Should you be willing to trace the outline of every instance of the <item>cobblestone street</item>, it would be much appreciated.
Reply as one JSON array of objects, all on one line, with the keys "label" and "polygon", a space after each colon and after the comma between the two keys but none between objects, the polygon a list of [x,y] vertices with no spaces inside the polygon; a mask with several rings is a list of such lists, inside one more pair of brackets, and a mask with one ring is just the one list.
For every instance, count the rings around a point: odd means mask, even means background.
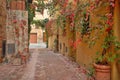
[{"label": "cobblestone street", "polygon": [[84,68],[78,68],[78,65],[75,63],[71,61],[66,57],[58,53],[52,53],[54,52],[48,49],[44,48],[37,49],[39,48],[35,48],[30,50],[31,56],[30,61],[28,62],[26,66],[25,65],[19,66],[14,66],[10,64],[1,64],[0,69],[0,80],[87,80],[87,75],[86,77],[85,72]]}]

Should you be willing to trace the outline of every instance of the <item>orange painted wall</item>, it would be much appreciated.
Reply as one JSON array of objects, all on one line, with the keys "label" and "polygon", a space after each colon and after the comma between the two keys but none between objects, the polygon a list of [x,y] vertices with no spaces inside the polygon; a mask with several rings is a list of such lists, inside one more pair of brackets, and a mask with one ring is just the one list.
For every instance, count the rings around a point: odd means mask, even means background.
[{"label": "orange painted wall", "polygon": [[56,21],[55,20],[51,20],[52,22],[49,26],[51,27],[49,29],[51,30],[48,30],[48,48],[52,50],[55,50],[56,49],[54,41],[55,41],[56,38],[57,40],[57,30]]},{"label": "orange painted wall", "polygon": [[[70,46],[70,40],[73,40],[73,33],[70,29],[69,20],[66,20],[66,23],[64,27],[66,28],[63,30],[60,28],[59,29],[59,52],[68,57],[72,59],[72,60],[76,60],[76,52],[72,50],[74,49]],[[66,33],[63,33],[64,32]],[[75,36],[75,35],[74,34],[74,36]]]},{"label": "orange painted wall", "polygon": [[[114,30],[114,33],[115,35],[118,39],[120,42],[120,1],[118,0],[116,0],[114,12],[114,28],[113,26]],[[112,80],[120,80],[120,63],[116,61],[116,63],[115,61],[112,65]]]},{"label": "orange painted wall", "polygon": [[[97,51],[101,51],[101,48],[100,48],[104,38],[105,34],[106,33],[101,34],[97,33],[99,31],[91,31],[93,32],[89,35],[94,36],[95,36],[95,33],[97,37],[99,35],[100,36],[95,45],[91,48],[87,47],[90,45],[87,43],[88,42],[89,42],[89,40],[85,35],[84,39],[83,37],[82,40],[78,46],[77,45],[76,54],[76,59],[77,63],[82,64],[80,65],[85,65],[86,67],[90,67],[93,63],[95,59],[96,53]],[[94,16],[90,16],[90,24],[95,25],[99,23],[100,21],[101,23],[101,19],[97,17],[99,16],[102,15],[105,15],[108,11],[107,9],[106,11],[106,6],[102,6],[101,4],[100,8],[95,9],[93,13],[94,14],[96,14]],[[77,33],[76,35],[76,39],[79,39],[81,35]],[[86,42],[84,41],[87,39],[88,41]],[[81,15],[80,19],[82,17],[82,13]]]},{"label": "orange painted wall", "polygon": [[[63,35],[63,31],[59,28],[59,52],[66,56],[68,56],[68,43],[67,32],[66,35]],[[67,52],[66,50],[67,47]]]},{"label": "orange painted wall", "polygon": [[[77,55],[77,58],[76,56],[77,60],[75,61],[78,61],[76,62],[82,65],[86,65],[86,67],[90,67],[92,64],[96,55],[96,53],[95,55],[96,51],[100,49],[100,45],[102,41],[103,37],[104,39],[105,33],[103,36],[102,34],[100,38],[94,47],[90,48],[88,48],[88,44],[87,43],[82,41],[78,46],[77,49],[77,53],[76,51]],[[117,36],[117,37],[120,41],[120,1],[118,0],[116,0],[114,14],[114,28],[113,26],[115,36]],[[112,79],[110,80],[120,80],[120,63],[116,62],[115,61],[112,65],[112,70],[111,77]],[[108,11],[106,10],[105,9],[105,8],[101,6],[102,7],[96,10],[95,11],[94,13],[98,15],[104,14]],[[95,18],[90,18],[90,22],[94,22],[95,23],[99,22],[99,21],[98,17],[93,17]],[[79,36],[77,32],[76,38],[78,39],[80,37],[80,33]]]}]

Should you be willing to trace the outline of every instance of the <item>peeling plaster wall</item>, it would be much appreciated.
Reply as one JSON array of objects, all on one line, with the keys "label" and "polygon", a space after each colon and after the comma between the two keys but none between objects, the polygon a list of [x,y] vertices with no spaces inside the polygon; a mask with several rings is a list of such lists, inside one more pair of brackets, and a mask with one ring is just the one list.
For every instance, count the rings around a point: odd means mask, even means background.
[{"label": "peeling plaster wall", "polygon": [[27,55],[28,55],[28,13],[27,11],[17,10],[10,10],[9,12],[8,10],[7,25],[6,31],[7,33],[7,41],[6,45],[7,43],[6,47],[7,45],[7,51],[6,49],[8,59],[11,60],[11,57],[17,58],[15,57],[21,57],[19,56],[20,54]]}]

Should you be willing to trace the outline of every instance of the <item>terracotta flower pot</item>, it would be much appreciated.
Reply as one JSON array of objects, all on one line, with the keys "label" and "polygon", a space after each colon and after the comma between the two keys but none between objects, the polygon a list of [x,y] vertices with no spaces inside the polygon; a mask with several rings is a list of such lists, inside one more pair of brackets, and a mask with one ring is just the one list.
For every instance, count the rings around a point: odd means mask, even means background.
[{"label": "terracotta flower pot", "polygon": [[93,65],[95,69],[95,80],[110,80],[110,76],[111,70],[110,69],[111,67],[107,65],[102,65],[96,64],[94,63]]}]

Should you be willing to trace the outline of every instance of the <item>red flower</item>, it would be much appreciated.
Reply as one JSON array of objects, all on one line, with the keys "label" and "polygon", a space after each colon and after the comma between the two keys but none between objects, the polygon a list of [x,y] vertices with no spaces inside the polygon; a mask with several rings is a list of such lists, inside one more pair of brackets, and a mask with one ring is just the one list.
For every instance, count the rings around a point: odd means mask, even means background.
[{"label": "red flower", "polygon": [[82,40],[81,39],[77,39],[77,43],[80,43]]},{"label": "red flower", "polygon": [[21,21],[25,26],[26,24],[26,20],[21,20]]},{"label": "red flower", "polygon": [[113,13],[107,13],[106,16],[108,19],[111,19],[113,15],[111,14]]},{"label": "red flower", "polygon": [[74,27],[74,22],[70,23],[70,26],[73,27]]},{"label": "red flower", "polygon": [[20,23],[20,28],[24,29],[24,24],[22,23]]},{"label": "red flower", "polygon": [[78,43],[74,42],[73,47],[75,50],[77,48],[77,44]]},{"label": "red flower", "polygon": [[111,28],[113,26],[113,22],[110,22],[109,25]]},{"label": "red flower", "polygon": [[95,5],[93,4],[92,4],[89,9],[92,11],[94,8],[95,10]]},{"label": "red flower", "polygon": [[106,24],[108,24],[109,26],[110,23],[109,19],[108,21],[107,19]]},{"label": "red flower", "polygon": [[113,22],[109,20],[107,20],[106,23],[107,24],[111,27],[113,26]]},{"label": "red flower", "polygon": [[113,28],[109,27],[106,29],[106,32],[110,32],[112,29]]},{"label": "red flower", "polygon": [[111,2],[110,5],[113,7],[115,7],[115,3]]},{"label": "red flower", "polygon": [[74,42],[73,40],[70,40],[69,43],[70,46],[73,46]]},{"label": "red flower", "polygon": [[95,0],[96,5],[98,5],[100,1],[101,0]]},{"label": "red flower", "polygon": [[23,27],[23,24],[21,22],[20,27]]},{"label": "red flower", "polygon": [[81,41],[81,39],[77,39],[76,41],[70,40],[69,43],[70,46],[74,48],[72,49],[76,49],[77,48],[77,44],[78,46]]},{"label": "red flower", "polygon": [[17,20],[15,19],[14,18],[13,23],[17,23]]}]

